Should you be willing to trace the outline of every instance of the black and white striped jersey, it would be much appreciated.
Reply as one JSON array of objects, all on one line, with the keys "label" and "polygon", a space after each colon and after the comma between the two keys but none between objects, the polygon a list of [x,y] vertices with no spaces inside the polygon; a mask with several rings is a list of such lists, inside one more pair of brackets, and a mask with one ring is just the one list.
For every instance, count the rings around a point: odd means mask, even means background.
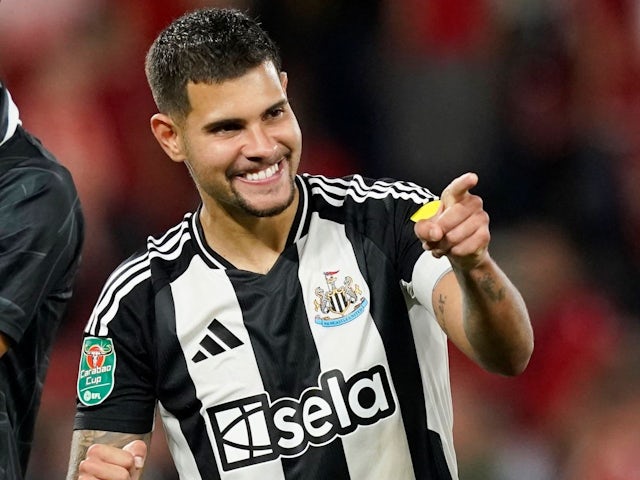
[{"label": "black and white striped jersey", "polygon": [[446,338],[435,319],[431,299],[432,287],[451,266],[446,258],[437,259],[422,249],[409,218],[418,208],[436,197],[413,183],[365,179],[358,175],[337,179],[304,174],[295,178],[301,201],[284,251],[267,275],[238,270],[206,245],[196,211],[160,238],[149,238],[145,250],[124,262],[108,279],[86,327],[79,372],[76,429],[145,433],[151,430],[157,400],[174,460],[181,479],[457,479],[457,469],[452,440],[452,414]]}]

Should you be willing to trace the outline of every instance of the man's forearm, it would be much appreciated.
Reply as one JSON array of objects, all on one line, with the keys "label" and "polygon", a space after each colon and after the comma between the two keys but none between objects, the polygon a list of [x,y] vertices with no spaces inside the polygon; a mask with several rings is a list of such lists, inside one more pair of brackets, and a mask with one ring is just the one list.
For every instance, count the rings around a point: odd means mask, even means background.
[{"label": "man's forearm", "polygon": [[519,292],[493,260],[487,255],[486,260],[476,267],[468,271],[454,270],[462,291],[463,324],[466,335],[480,363],[488,370],[505,375],[517,375],[525,369],[533,350],[533,334],[526,306]]}]

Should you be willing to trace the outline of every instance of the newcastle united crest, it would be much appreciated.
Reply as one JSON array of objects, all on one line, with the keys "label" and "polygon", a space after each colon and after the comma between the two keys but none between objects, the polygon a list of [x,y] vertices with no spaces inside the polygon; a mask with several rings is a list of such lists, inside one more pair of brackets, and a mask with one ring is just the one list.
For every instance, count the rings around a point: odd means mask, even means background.
[{"label": "newcastle united crest", "polygon": [[317,313],[315,317],[315,323],[327,327],[332,327],[341,325],[349,322],[360,316],[369,302],[362,295],[359,285],[354,283],[352,277],[348,276],[344,277],[342,281],[342,286],[337,284],[339,279],[337,275],[339,271],[324,272],[326,288],[318,287],[315,290],[316,299],[314,301],[314,308]]}]

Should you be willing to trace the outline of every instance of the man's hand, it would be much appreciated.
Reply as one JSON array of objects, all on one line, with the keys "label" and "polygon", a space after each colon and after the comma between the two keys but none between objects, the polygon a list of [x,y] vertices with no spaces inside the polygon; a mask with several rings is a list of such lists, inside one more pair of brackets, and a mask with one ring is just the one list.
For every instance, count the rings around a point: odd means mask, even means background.
[{"label": "man's hand", "polygon": [[442,192],[440,207],[434,216],[428,219],[418,221],[414,228],[415,233],[422,242],[425,249],[430,250],[435,257],[448,256],[453,266],[465,270],[469,270],[479,265],[485,260],[490,239],[489,226],[489,217],[483,208],[483,202],[480,197],[469,192],[478,182],[478,176],[474,173],[466,173],[452,181]]},{"label": "man's hand", "polygon": [[147,453],[147,447],[144,441],[140,440],[136,440],[131,442],[121,449],[116,447],[103,444],[93,444],[87,451],[86,458],[79,465],[79,473],[78,480],[139,480],[142,472]]}]

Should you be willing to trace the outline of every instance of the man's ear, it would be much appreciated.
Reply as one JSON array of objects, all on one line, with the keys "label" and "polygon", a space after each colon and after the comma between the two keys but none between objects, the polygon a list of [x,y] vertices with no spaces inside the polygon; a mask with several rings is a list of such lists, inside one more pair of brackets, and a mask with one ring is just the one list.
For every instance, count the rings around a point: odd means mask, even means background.
[{"label": "man's ear", "polygon": [[282,70],[279,74],[281,84],[284,92],[286,93],[287,89],[288,79],[287,73],[283,71]]},{"label": "man's ear", "polygon": [[162,113],[155,113],[150,120],[150,124],[152,132],[158,142],[168,156],[175,162],[182,162],[186,159],[180,135],[180,129],[171,117]]}]

